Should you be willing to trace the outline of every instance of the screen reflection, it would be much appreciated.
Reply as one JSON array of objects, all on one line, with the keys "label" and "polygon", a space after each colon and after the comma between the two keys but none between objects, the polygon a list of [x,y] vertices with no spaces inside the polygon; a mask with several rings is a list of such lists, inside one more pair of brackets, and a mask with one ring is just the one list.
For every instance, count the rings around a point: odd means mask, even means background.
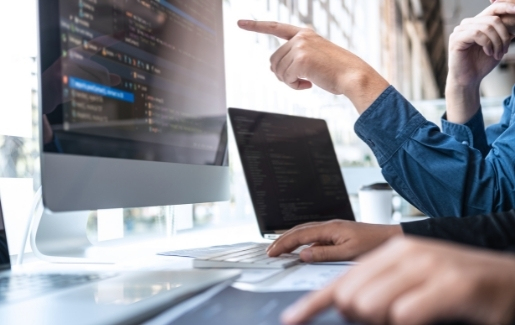
[{"label": "screen reflection", "polygon": [[78,0],[50,0],[48,12],[60,12],[59,16],[43,15],[47,30],[59,29],[60,33],[42,33],[43,140],[45,152],[206,165],[223,165],[226,147],[226,116],[222,13],[222,0],[202,0],[193,1],[173,0],[157,0],[143,1],[107,0],[86,1]]}]

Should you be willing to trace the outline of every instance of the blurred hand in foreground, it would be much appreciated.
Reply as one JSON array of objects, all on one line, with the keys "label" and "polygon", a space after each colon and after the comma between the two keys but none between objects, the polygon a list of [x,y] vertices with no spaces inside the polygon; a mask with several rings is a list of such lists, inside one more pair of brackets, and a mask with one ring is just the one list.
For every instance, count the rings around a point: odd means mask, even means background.
[{"label": "blurred hand in foreground", "polygon": [[481,324],[508,324],[515,319],[515,258],[511,256],[436,242],[403,238],[394,240],[359,260],[360,264],[352,269],[345,275],[321,291],[311,293],[287,309],[283,314],[282,321],[287,324],[296,324],[306,321],[319,312],[331,306],[336,306],[347,319],[373,324],[398,324],[406,325],[427,324],[439,321],[464,321]]}]

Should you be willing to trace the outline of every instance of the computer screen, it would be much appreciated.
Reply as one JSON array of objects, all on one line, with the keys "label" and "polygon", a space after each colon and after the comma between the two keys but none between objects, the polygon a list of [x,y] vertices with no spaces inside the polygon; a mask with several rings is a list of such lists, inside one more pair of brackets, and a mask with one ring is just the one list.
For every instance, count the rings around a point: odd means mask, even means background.
[{"label": "computer screen", "polygon": [[43,203],[54,212],[171,205],[229,200],[229,174],[227,156],[227,118],[224,53],[223,0],[39,0],[40,93]]},{"label": "computer screen", "polygon": [[226,116],[222,4],[220,0],[50,0],[40,4],[40,11],[44,14],[46,32],[41,32],[42,56],[43,135],[45,152],[63,154],[188,164],[226,166]]},{"label": "computer screen", "polygon": [[327,221],[335,219],[354,220],[354,216],[328,128],[324,120],[230,108],[229,113],[248,187],[260,228],[265,231],[285,230],[307,222]]}]

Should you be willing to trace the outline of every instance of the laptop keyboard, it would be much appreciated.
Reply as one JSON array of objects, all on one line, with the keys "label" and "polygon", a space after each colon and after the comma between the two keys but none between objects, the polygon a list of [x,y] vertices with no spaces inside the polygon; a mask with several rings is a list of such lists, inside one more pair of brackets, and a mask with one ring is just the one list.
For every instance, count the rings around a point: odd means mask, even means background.
[{"label": "laptop keyboard", "polygon": [[15,302],[38,296],[58,290],[105,279],[114,276],[113,274],[8,274],[4,276],[0,276],[0,303],[6,303]]},{"label": "laptop keyboard", "polygon": [[195,258],[193,264],[195,268],[287,268],[295,265],[301,262],[298,254],[283,254],[278,257],[269,257],[266,252],[266,248],[270,245],[266,243],[259,243],[227,250],[223,252],[218,252],[213,255]]}]

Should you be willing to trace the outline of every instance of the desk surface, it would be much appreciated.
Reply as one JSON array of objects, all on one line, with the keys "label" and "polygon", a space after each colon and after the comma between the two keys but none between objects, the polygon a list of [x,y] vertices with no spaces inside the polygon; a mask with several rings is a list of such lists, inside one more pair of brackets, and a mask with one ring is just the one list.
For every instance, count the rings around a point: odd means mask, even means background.
[{"label": "desk surface", "polygon": [[[106,247],[96,247],[92,255],[100,256],[111,259],[116,263],[110,264],[55,264],[42,261],[33,256],[27,256],[26,261],[23,265],[13,267],[14,271],[31,272],[81,272],[88,271],[97,272],[102,271],[106,272],[164,270],[183,270],[192,268],[192,259],[157,255],[158,252],[173,250],[253,241],[258,242],[268,242],[260,236],[256,222],[250,222],[226,227],[218,227],[185,231],[169,239],[160,238],[130,243],[130,241],[122,246]],[[265,292],[306,291],[320,288],[349,269],[352,265],[336,264],[321,265],[300,265],[265,276],[262,280],[253,283],[240,280],[232,286],[245,291]],[[189,301],[178,305],[169,311],[178,315],[186,313],[197,305],[188,305]]]},{"label": "desk surface", "polygon": [[20,266],[15,264],[12,269],[16,271],[60,272],[82,270],[108,271],[125,270],[173,269],[187,269],[192,268],[192,259],[156,255],[160,252],[187,248],[204,247],[215,245],[230,244],[248,241],[267,242],[259,235],[259,231],[255,223],[247,223],[234,226],[184,231],[171,238],[139,238],[133,239],[129,238],[123,241],[123,244],[114,245],[110,243],[103,243],[87,252],[93,257],[99,257],[115,262],[111,264],[59,264],[42,261],[30,253],[26,255],[24,263]]},{"label": "desk surface", "polygon": [[[97,270],[114,271],[119,270],[180,269],[192,269],[192,260],[187,258],[164,256],[156,255],[160,252],[182,249],[220,245],[226,245],[244,242],[272,242],[261,238],[256,221],[249,220],[222,227],[218,226],[183,231],[171,238],[126,239],[121,246],[106,243],[92,249],[90,254],[115,262],[111,264],[56,264],[43,261],[37,258],[32,254],[26,254],[24,264],[20,266],[14,265],[12,269],[18,271],[59,272],[83,270]],[[425,218],[415,217],[403,218],[401,222],[417,221]]]}]

